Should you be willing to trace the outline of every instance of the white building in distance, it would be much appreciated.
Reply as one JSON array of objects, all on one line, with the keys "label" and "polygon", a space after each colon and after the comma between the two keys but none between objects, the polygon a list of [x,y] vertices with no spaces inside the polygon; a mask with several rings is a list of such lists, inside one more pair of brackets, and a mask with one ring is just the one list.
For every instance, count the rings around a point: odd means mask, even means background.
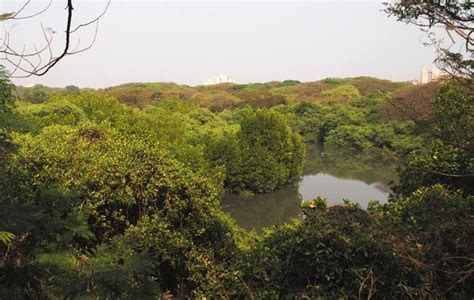
[{"label": "white building in distance", "polygon": [[232,83],[232,81],[230,77],[226,75],[220,75],[216,77],[208,80],[202,83],[202,85],[212,85],[224,83]]},{"label": "white building in distance", "polygon": [[421,78],[420,82],[421,84],[425,84],[435,80],[444,75],[444,72],[436,67],[424,67],[421,72]]}]

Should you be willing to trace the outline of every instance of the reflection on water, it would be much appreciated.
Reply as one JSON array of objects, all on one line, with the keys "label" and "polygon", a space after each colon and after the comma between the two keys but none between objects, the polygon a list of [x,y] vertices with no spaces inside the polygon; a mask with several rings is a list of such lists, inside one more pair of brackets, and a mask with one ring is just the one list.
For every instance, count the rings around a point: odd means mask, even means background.
[{"label": "reflection on water", "polygon": [[243,196],[236,194],[230,194],[225,196],[223,202],[224,210],[230,214],[236,220],[238,224],[247,229],[253,229],[260,230],[265,227],[283,223],[300,214],[301,197],[299,193],[297,183],[267,194],[262,194],[250,196]]},{"label": "reflection on water", "polygon": [[304,171],[304,175],[315,175],[321,173],[327,174],[342,179],[351,179],[361,181],[369,185],[373,184],[377,184],[384,192],[389,193],[390,190],[389,183],[397,180],[396,165],[387,158],[380,154],[374,153],[352,153],[340,152],[333,150],[324,149],[317,145],[311,144],[306,144],[306,151],[307,149]]},{"label": "reflection on water", "polygon": [[372,154],[351,154],[334,151],[329,151],[315,145],[308,144],[303,179],[297,184],[293,184],[271,193],[249,196],[245,196],[233,194],[226,195],[223,200],[223,208],[244,228],[260,231],[265,227],[286,222],[293,217],[297,217],[300,213],[300,200],[311,200],[319,196],[327,199],[329,204],[335,204],[342,203],[344,198],[359,203],[365,208],[369,200],[378,200],[385,203],[390,191],[390,182],[397,181],[396,166],[380,155]]},{"label": "reflection on water", "polygon": [[387,200],[388,194],[382,190],[375,184],[369,185],[361,181],[357,180],[342,179],[323,173],[315,175],[305,175],[300,183],[299,192],[304,200],[313,200],[317,195],[327,199],[329,204],[337,204],[342,202],[342,199],[349,199],[360,204],[364,207],[366,207],[369,200],[377,200],[384,202]]}]

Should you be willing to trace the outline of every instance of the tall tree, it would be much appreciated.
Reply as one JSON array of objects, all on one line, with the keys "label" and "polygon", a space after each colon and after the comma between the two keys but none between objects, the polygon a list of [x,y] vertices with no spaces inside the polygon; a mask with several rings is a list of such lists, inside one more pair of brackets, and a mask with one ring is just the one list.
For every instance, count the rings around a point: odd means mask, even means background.
[{"label": "tall tree", "polygon": [[[474,183],[474,141],[474,120],[473,116],[474,92],[473,80],[474,76],[474,42],[472,34],[474,30],[474,11],[471,1],[424,1],[402,0],[385,4],[387,13],[401,21],[415,25],[423,29],[427,29],[438,51],[438,55],[435,61],[443,70],[452,75],[455,84],[449,83],[440,88],[438,95],[432,102],[434,109],[434,118],[432,124],[424,129],[430,138],[425,148],[409,156],[405,162],[406,168],[401,174],[401,183],[397,189],[397,193],[407,195],[422,186],[429,186],[435,183],[441,183],[456,189],[462,189],[466,194],[471,194]],[[452,44],[463,41],[463,48],[454,53],[446,42],[436,38],[430,30],[435,28],[444,29],[449,37]]]}]

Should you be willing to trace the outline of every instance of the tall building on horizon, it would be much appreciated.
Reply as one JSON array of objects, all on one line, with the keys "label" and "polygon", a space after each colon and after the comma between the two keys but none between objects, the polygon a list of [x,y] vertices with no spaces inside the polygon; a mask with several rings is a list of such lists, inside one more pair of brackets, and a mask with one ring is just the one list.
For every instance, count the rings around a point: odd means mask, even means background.
[{"label": "tall building on horizon", "polygon": [[425,84],[435,80],[444,75],[444,72],[438,68],[433,66],[429,66],[431,67],[424,67],[421,72],[421,78],[420,82],[421,84]]}]

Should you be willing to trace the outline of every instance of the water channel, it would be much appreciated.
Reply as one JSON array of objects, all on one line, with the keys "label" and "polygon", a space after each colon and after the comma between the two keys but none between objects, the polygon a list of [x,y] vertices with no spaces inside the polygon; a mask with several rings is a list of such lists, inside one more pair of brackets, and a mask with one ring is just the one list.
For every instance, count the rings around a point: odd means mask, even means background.
[{"label": "water channel", "polygon": [[319,196],[325,198],[330,205],[342,203],[345,198],[360,204],[365,209],[369,200],[377,200],[381,202],[386,202],[390,192],[390,185],[397,180],[396,165],[381,155],[373,153],[351,154],[333,150],[329,151],[317,145],[308,144],[303,178],[298,182],[284,187],[271,193],[247,196],[236,194],[227,194],[223,200],[223,209],[229,213],[242,227],[249,229],[254,229],[259,232],[266,227],[285,222],[292,218],[300,215],[300,207],[301,201],[309,201]]}]

